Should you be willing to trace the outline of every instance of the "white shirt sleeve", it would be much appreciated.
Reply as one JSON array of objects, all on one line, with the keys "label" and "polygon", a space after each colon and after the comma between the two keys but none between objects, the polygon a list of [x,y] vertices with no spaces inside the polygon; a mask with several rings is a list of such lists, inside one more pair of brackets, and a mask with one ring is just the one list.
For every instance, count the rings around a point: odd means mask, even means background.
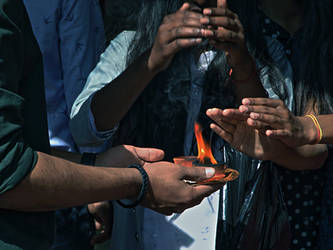
[{"label": "white shirt sleeve", "polygon": [[126,63],[127,53],[131,42],[135,34],[135,31],[124,31],[111,41],[105,52],[101,55],[100,60],[96,67],[90,74],[84,87],[84,88],[73,104],[71,112],[70,127],[73,137],[79,147],[99,147],[107,141],[111,139],[116,129],[116,126],[113,130],[103,132],[97,131],[91,109],[91,101],[94,94],[106,85],[111,83],[116,78],[126,69]]}]

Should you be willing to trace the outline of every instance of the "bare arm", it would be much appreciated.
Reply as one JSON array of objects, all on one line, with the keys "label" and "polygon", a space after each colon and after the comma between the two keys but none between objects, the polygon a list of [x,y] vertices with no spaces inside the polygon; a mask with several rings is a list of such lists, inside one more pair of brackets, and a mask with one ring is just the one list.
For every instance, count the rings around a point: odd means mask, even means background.
[{"label": "bare arm", "polygon": [[216,29],[213,38],[210,39],[210,44],[217,49],[225,51],[228,63],[232,70],[230,75],[233,89],[237,103],[241,102],[242,98],[247,97],[266,97],[266,92],[262,85],[257,71],[255,62],[251,55],[250,55],[246,46],[244,30],[240,21],[238,15],[229,10],[227,4],[227,0],[217,0],[217,8],[212,8],[204,9],[203,12],[209,18],[207,24],[211,25]]},{"label": "bare arm", "polygon": [[[291,113],[289,111],[280,100],[265,98],[244,98],[242,107],[240,105],[240,110],[244,113],[248,113],[247,123],[248,125],[258,129],[265,129],[267,136],[281,140],[287,145],[292,147],[318,143],[318,133],[316,126],[311,118],[304,116],[295,116]],[[319,143],[326,144],[333,143],[333,117],[332,113],[327,115],[316,115],[320,126],[322,130],[322,138]]]},{"label": "bare arm", "polygon": [[[102,200],[108,200],[134,197],[138,191],[141,182],[139,173],[134,169],[93,168],[81,165],[44,154],[38,152],[38,161],[33,171],[18,185],[13,189],[1,195],[0,204],[2,208],[26,211],[41,211],[52,210],[84,204]],[[120,188],[123,192],[118,192]]]},{"label": "bare arm", "polygon": [[235,109],[222,110],[216,109],[207,110],[207,114],[215,123],[211,124],[211,128],[221,137],[231,144],[235,149],[257,159],[264,160],[269,160],[279,165],[292,170],[297,170],[318,169],[324,164],[327,158],[327,149],[326,145],[307,145],[300,147],[290,147],[278,139],[269,138],[262,132],[257,129],[252,128],[246,124],[246,116],[237,110]]},{"label": "bare arm", "polygon": [[[141,174],[135,169],[123,168],[90,167],[71,162],[42,153],[38,152],[38,160],[36,165],[32,172],[27,175],[21,182],[12,189],[1,194],[0,199],[0,207],[6,209],[25,211],[47,211],[105,200],[124,199],[132,199],[136,197],[141,187],[142,181]],[[150,188],[142,205],[162,213],[169,214],[176,212],[181,212],[188,208],[199,204],[203,198],[215,191],[222,186],[209,186],[205,185],[191,186],[185,183],[183,179],[192,180],[201,180],[212,177],[215,173],[214,169],[196,168],[187,168],[166,162],[146,163],[143,166],[147,172],[150,182]],[[133,147],[138,161],[144,161],[141,159],[157,159],[162,157],[161,152],[137,148]],[[119,159],[132,160],[133,152],[123,151],[118,151],[119,156],[109,151],[108,157],[115,156],[119,166]]]},{"label": "bare arm", "polygon": [[[152,49],[146,52],[131,65],[117,78],[95,94],[92,100],[92,111],[95,119],[96,127],[99,131],[111,130],[123,117],[127,112],[136,99],[154,76],[159,72],[166,69],[172,60],[174,56],[179,50],[199,44],[203,40],[200,38],[210,36],[213,34],[210,30],[202,28],[201,20],[204,15],[189,11],[190,4],[185,3],[176,13],[166,16],[161,24]],[[112,116],[108,115],[112,112]]]}]

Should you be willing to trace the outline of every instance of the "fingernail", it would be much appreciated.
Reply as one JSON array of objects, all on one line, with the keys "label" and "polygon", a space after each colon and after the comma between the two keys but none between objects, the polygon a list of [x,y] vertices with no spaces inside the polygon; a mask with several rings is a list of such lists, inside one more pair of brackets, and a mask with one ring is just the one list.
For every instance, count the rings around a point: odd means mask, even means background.
[{"label": "fingernail", "polygon": [[247,105],[251,104],[250,103],[250,100],[246,98],[242,100],[242,104]]},{"label": "fingernail", "polygon": [[212,109],[208,109],[206,112],[207,114],[211,114],[212,113]]},{"label": "fingernail", "polygon": [[259,114],[257,113],[253,113],[253,111],[250,115],[251,118],[254,119],[258,119],[259,118]]},{"label": "fingernail", "polygon": [[239,108],[240,112],[247,112],[248,111],[248,107],[247,107],[243,105],[242,104]]},{"label": "fingernail", "polygon": [[213,168],[205,168],[206,178],[210,178],[214,176],[215,174],[215,169]]},{"label": "fingernail", "polygon": [[204,9],[203,12],[205,15],[210,15],[212,12],[212,10],[210,9]]}]

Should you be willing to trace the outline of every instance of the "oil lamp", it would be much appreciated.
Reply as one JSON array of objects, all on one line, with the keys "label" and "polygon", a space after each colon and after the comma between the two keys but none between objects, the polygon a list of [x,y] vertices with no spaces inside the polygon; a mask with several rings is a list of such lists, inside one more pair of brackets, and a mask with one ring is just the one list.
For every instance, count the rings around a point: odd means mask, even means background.
[{"label": "oil lamp", "polygon": [[[194,126],[195,130],[195,134],[197,142],[198,152],[198,156],[183,156],[174,158],[174,163],[187,167],[211,167],[215,168],[215,174],[212,178],[202,181],[196,184],[213,184],[219,182],[226,182],[231,181],[237,179],[239,175],[238,171],[229,168],[223,163],[218,163],[214,157],[212,153],[210,145],[204,139],[202,135],[202,130],[201,126],[196,122]],[[194,184],[196,183],[191,183]]]}]

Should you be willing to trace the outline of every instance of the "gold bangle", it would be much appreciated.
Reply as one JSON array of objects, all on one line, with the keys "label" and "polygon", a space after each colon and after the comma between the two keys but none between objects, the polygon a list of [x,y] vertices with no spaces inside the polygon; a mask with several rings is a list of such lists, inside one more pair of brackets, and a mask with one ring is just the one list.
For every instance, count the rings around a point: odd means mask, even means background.
[{"label": "gold bangle", "polygon": [[323,132],[318,120],[315,115],[311,114],[304,116],[307,117],[311,118],[311,119],[313,122],[316,128],[317,132],[317,139],[316,144],[317,144],[321,141],[323,136]]}]

